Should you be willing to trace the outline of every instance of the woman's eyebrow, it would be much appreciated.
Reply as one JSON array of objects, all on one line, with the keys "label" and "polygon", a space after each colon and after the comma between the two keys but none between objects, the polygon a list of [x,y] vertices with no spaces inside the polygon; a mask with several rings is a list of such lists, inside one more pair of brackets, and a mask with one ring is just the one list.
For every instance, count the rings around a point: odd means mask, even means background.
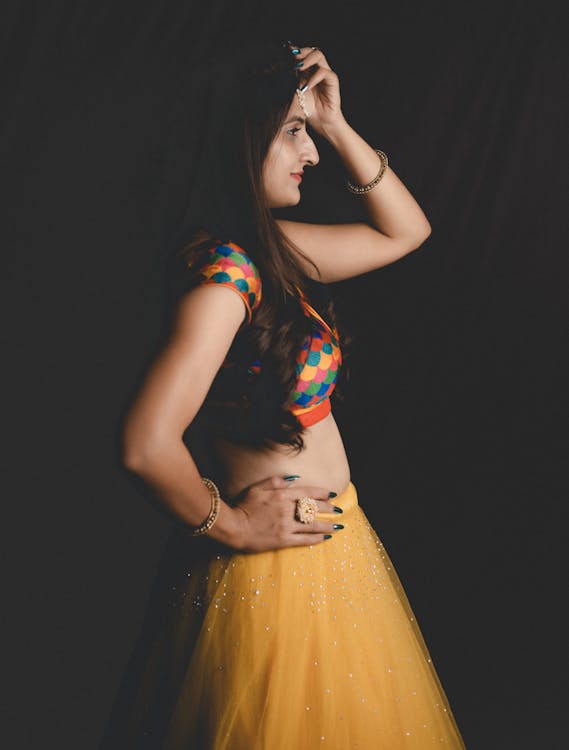
[{"label": "woman's eyebrow", "polygon": [[298,116],[296,116],[289,118],[284,124],[286,125],[294,122],[298,122],[302,124],[306,124],[306,119],[302,117]]}]

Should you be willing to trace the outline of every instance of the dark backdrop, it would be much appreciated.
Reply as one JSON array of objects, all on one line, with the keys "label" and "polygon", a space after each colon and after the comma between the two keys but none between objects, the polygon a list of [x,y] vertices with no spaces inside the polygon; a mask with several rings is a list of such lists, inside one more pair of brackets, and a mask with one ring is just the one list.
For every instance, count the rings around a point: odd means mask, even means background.
[{"label": "dark backdrop", "polygon": [[[345,116],[372,146],[380,146],[429,217],[433,233],[420,249],[391,266],[336,286],[339,311],[356,336],[350,389],[345,402],[336,406],[361,503],[398,568],[469,749],[559,748],[567,746],[565,675],[561,663],[565,631],[557,604],[567,588],[561,572],[567,482],[563,436],[567,415],[568,64],[565,33],[558,6],[533,3],[369,2],[274,5],[213,0],[207,2],[97,1],[5,4],[2,32],[2,133],[4,333],[5,542],[10,622],[6,679],[11,748],[95,749],[143,614],[146,599],[170,525],[120,468],[119,424],[137,379],[148,363],[160,329],[160,236],[183,208],[188,145],[184,140],[184,117],[173,107],[195,62],[213,56],[228,38],[274,31],[285,39],[320,45],[340,78]],[[362,207],[346,190],[343,167],[327,143],[317,139],[322,161],[303,183],[303,201],[289,216],[325,222],[362,220]],[[187,101],[186,116],[200,117],[200,101]]]}]

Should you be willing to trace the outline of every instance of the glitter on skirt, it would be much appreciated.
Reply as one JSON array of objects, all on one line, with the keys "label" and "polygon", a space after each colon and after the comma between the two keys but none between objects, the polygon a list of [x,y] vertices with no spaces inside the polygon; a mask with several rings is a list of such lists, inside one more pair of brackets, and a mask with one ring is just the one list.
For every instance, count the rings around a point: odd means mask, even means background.
[{"label": "glitter on skirt", "polygon": [[145,621],[117,695],[100,750],[116,749],[205,750],[310,750],[417,750],[433,747],[464,750],[465,746],[418,625],[390,558],[359,504],[355,486],[351,483],[333,502],[344,509],[343,515],[322,512],[316,517],[345,524],[331,539],[313,545],[256,553],[239,553],[206,537],[190,537],[177,527],[167,545],[148,605]]}]

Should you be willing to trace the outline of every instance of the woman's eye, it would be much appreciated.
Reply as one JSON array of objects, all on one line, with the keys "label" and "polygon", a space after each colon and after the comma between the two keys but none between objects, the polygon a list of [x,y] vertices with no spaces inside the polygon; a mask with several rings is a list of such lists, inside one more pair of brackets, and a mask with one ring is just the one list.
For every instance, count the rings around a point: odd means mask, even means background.
[{"label": "woman's eye", "polygon": [[291,134],[296,135],[294,134],[302,129],[298,127],[297,127],[290,129],[286,132]]}]

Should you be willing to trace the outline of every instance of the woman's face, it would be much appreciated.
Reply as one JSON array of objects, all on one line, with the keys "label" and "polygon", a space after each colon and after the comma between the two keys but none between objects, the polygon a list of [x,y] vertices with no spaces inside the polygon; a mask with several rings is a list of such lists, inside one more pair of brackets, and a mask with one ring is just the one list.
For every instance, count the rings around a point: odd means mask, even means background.
[{"label": "woman's face", "polygon": [[[315,144],[306,129],[306,118],[295,93],[293,101],[284,122],[270,147],[263,166],[263,181],[269,208],[276,208],[295,205],[300,201],[300,179],[297,175],[301,175],[306,165],[316,165],[319,161],[319,156]],[[312,91],[306,91],[305,96],[305,102],[309,113],[313,107]]]}]

